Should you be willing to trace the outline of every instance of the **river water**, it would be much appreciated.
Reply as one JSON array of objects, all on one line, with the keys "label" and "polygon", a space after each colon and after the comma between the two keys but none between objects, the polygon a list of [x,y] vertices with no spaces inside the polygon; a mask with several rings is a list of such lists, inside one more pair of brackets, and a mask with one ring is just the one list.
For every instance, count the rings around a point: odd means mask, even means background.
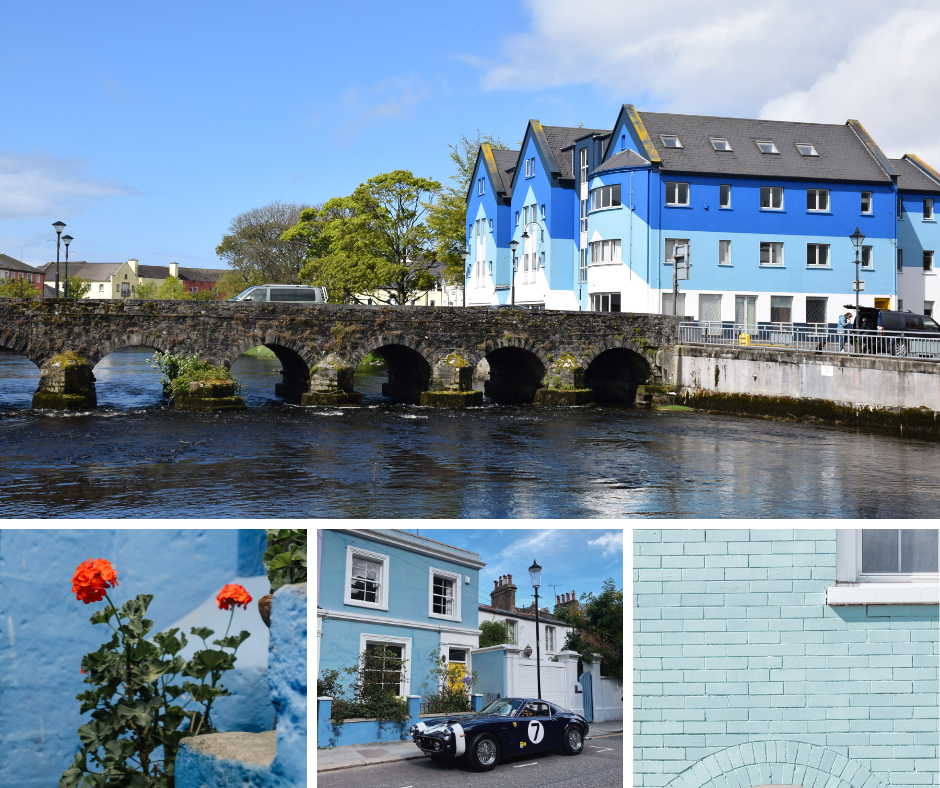
[{"label": "river water", "polygon": [[220,415],[169,411],[160,394],[159,374],[146,363],[151,350],[131,348],[108,355],[95,368],[99,409],[85,414],[37,414],[28,408],[39,377],[36,365],[13,353],[0,352],[0,517],[172,517],[245,518],[272,517],[492,518],[621,517],[934,517],[940,509],[940,444],[868,431],[694,413],[606,407],[556,408],[489,404],[461,412],[393,404],[381,397],[384,370],[357,373],[356,388],[366,395],[362,409],[303,408],[278,400],[273,394],[280,364],[275,358],[241,356],[231,371],[246,384],[247,411]]}]

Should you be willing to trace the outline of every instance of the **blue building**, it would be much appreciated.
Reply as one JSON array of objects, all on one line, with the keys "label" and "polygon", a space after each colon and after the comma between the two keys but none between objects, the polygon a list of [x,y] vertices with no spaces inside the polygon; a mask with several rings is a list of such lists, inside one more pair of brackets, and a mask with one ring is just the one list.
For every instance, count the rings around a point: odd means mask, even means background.
[{"label": "blue building", "polygon": [[317,676],[325,670],[356,666],[361,654],[382,645],[406,661],[395,693],[400,696],[419,695],[428,675],[430,653],[436,650],[452,664],[462,664],[465,671],[472,670],[470,649],[478,647],[478,603],[479,571],[484,565],[475,553],[399,530],[383,529],[318,529]]},{"label": "blue building", "polygon": [[[631,105],[624,105],[610,131],[545,126],[530,120],[520,151],[480,150],[474,189],[468,195],[468,304],[515,303],[527,306],[580,310],[676,313],[700,320],[833,324],[846,303],[854,302],[855,250],[849,238],[857,227],[866,237],[861,250],[862,304],[884,308],[930,309],[935,299],[932,258],[937,241],[932,199],[940,188],[940,175],[914,155],[890,161],[860,123],[816,124],[639,112]],[[673,264],[676,247],[688,252],[690,277],[680,283],[679,303],[673,304]],[[513,276],[509,240],[518,242]]]}]

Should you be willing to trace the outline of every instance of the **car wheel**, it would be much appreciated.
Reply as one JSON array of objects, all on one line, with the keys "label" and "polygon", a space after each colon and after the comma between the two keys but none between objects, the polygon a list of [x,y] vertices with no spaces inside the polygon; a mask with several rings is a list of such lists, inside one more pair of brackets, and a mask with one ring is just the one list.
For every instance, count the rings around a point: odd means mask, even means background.
[{"label": "car wheel", "polygon": [[577,724],[570,724],[565,731],[563,741],[563,750],[566,755],[576,755],[582,753],[584,739],[582,730]]},{"label": "car wheel", "polygon": [[894,355],[900,357],[907,357],[909,354],[909,347],[907,342],[903,340],[900,340],[895,343],[894,350]]},{"label": "car wheel", "polygon": [[473,740],[466,754],[466,760],[471,769],[478,772],[491,771],[499,761],[499,744],[491,734],[482,733]]}]

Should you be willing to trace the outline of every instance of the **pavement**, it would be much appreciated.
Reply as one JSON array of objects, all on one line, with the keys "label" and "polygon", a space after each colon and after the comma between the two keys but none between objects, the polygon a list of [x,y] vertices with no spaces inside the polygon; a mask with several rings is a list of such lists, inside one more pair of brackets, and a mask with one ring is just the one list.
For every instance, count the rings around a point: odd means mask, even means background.
[{"label": "pavement", "polygon": [[[411,740],[344,746],[317,750],[317,772],[320,773],[373,765],[393,763],[426,757]],[[598,723],[590,723],[590,732],[587,740],[623,734],[623,719]]]},{"label": "pavement", "polygon": [[[624,746],[622,733],[607,733],[597,738],[586,740],[583,752],[576,756],[567,756],[556,750],[503,758],[491,772],[474,773],[463,759],[437,761],[423,756],[356,768],[336,769],[324,772],[318,769],[317,788],[463,788],[531,788],[535,786],[550,788],[624,788]],[[394,744],[381,746],[385,750],[399,745]]]}]

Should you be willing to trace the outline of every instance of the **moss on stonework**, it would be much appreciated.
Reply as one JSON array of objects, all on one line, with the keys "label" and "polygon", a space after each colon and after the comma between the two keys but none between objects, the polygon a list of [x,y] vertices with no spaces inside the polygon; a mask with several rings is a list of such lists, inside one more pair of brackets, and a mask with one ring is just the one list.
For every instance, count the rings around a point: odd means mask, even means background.
[{"label": "moss on stonework", "polygon": [[561,353],[556,361],[552,365],[553,369],[557,370],[566,369],[575,369],[579,368],[579,364],[575,356],[571,353],[566,351]]},{"label": "moss on stonework", "polygon": [[458,354],[452,351],[445,359],[444,364],[457,368],[463,368],[469,366],[469,363]]},{"label": "moss on stonework", "polygon": [[534,402],[536,404],[558,406],[576,406],[593,404],[595,400],[593,390],[589,389],[553,389],[543,388],[536,391]]},{"label": "moss on stonework", "polygon": [[96,394],[68,394],[46,391],[37,391],[33,396],[31,405],[32,409],[49,410],[87,410],[97,408]]},{"label": "moss on stonework", "polygon": [[88,364],[87,359],[83,358],[73,351],[68,350],[60,353],[50,358],[46,363],[47,366],[57,366],[62,369],[67,369],[79,366],[83,366]]},{"label": "moss on stonework", "polygon": [[301,397],[301,405],[307,406],[357,407],[361,405],[363,395],[358,392],[348,392],[338,391],[336,392],[322,392],[304,393]]},{"label": "moss on stonework", "polygon": [[420,402],[421,406],[442,407],[465,407],[483,405],[483,392],[479,391],[423,391],[420,395]]},{"label": "moss on stonework", "polygon": [[173,405],[175,410],[206,412],[214,412],[240,410],[247,409],[242,396],[217,397],[174,396]]}]

